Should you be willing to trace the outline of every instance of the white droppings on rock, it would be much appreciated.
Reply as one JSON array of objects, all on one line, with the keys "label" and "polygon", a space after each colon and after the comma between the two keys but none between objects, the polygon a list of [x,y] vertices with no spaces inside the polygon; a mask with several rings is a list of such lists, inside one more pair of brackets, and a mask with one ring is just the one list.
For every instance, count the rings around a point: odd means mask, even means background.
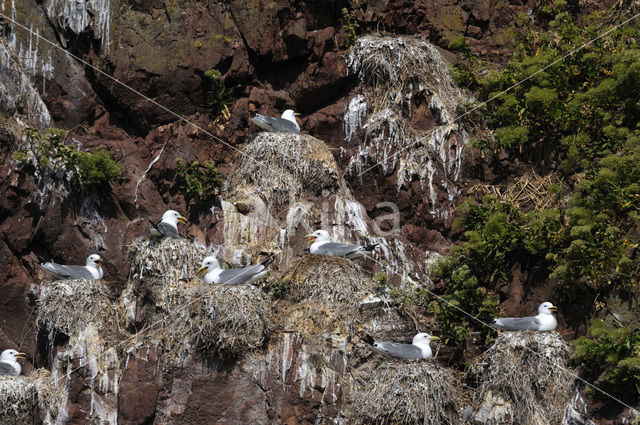
[{"label": "white droppings on rock", "polygon": [[[111,9],[110,0],[47,0],[46,7],[46,12],[48,17],[54,24],[61,34],[71,31],[76,36],[88,31],[91,33],[94,39],[100,40],[104,52],[108,52],[110,44],[110,27]],[[64,47],[66,47],[68,40],[64,39],[64,35],[61,35],[61,41]]]}]

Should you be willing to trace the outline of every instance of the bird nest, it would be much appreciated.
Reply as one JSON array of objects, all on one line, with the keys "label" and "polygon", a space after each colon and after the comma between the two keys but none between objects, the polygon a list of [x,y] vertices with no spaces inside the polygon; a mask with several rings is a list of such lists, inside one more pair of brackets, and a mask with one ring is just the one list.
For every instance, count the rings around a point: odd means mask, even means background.
[{"label": "bird nest", "polygon": [[172,239],[166,238],[158,242],[151,242],[143,236],[132,242],[129,247],[129,256],[131,261],[130,272],[126,294],[130,295],[132,291],[142,294],[154,301],[157,307],[170,309],[174,300],[180,297],[180,293],[192,286],[193,282],[197,282],[197,272],[203,259],[208,255],[205,248],[191,241],[183,239]]},{"label": "bird nest", "polygon": [[300,333],[308,344],[314,339],[319,342],[317,337],[327,333],[350,335],[359,321],[360,305],[365,298],[373,292],[373,282],[365,276],[356,264],[343,258],[320,255],[306,255],[277,283],[284,287],[284,301],[278,314],[278,320],[284,331]]},{"label": "bird nest", "polygon": [[[502,332],[492,346],[479,360],[472,369],[481,384],[480,393],[480,405],[475,414],[475,419],[482,419],[483,423],[492,424],[502,423],[507,420],[511,423],[526,424],[550,424],[561,423],[567,405],[571,400],[572,394],[573,374],[567,367],[569,352],[568,346],[557,332]],[[497,405],[501,405],[502,409],[493,409]]]},{"label": "bird nest", "polygon": [[8,425],[29,424],[34,423],[34,415],[37,403],[37,392],[34,382],[23,376],[16,377],[4,376],[0,376],[0,423]]},{"label": "bird nest", "polygon": [[[240,165],[234,174],[234,181],[230,187],[238,186],[245,182],[251,183],[260,194],[271,204],[278,205],[285,203],[292,203],[300,194],[305,193],[309,195],[320,195],[324,189],[335,191],[339,185],[339,176],[336,161],[324,142],[310,136],[281,133],[270,133],[264,132],[259,134],[243,148]],[[259,162],[255,160],[248,158],[259,158]]]},{"label": "bird nest", "polygon": [[349,411],[349,416],[353,423],[374,424],[422,424],[427,425],[458,424],[458,411],[456,393],[456,381],[452,373],[436,364],[424,361],[416,362],[408,362],[388,361],[371,373],[367,381],[359,383],[359,387]]},{"label": "bird nest", "polygon": [[89,323],[93,323],[96,328],[107,338],[116,338],[120,332],[124,319],[119,309],[115,295],[100,281],[92,280],[57,280],[42,289],[38,304],[38,325],[41,331],[49,332],[50,338],[56,333],[61,333],[70,336],[79,334]]},{"label": "bird nest", "polygon": [[269,306],[261,290],[250,285],[235,286],[194,284],[176,296],[170,310],[156,312],[148,332],[143,332],[142,340],[147,344],[162,346],[169,358],[184,360],[192,346],[207,352],[219,353],[224,356],[239,356],[243,353],[263,346],[268,336],[268,314]]}]

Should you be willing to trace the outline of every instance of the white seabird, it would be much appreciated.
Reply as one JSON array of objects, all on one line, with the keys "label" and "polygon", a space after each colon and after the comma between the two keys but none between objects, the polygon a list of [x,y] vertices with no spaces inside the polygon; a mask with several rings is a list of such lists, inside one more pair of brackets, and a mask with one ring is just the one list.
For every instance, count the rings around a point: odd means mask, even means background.
[{"label": "white seabird", "polygon": [[410,360],[421,359],[427,359],[432,357],[432,351],[430,345],[430,341],[441,339],[438,337],[429,335],[428,333],[419,333],[414,336],[412,344],[389,342],[375,342],[372,344],[374,350],[387,357],[391,357]]},{"label": "white seabird", "polygon": [[518,318],[498,318],[494,319],[494,325],[500,329],[512,331],[522,331],[526,330],[539,331],[552,331],[556,329],[557,325],[557,321],[552,312],[557,311],[557,308],[551,302],[543,302],[538,309],[538,315],[534,316]]},{"label": "white seabird", "polygon": [[281,118],[265,116],[257,113],[250,120],[256,125],[262,129],[269,132],[280,132],[300,134],[300,128],[296,120],[297,113],[290,109],[286,109],[282,114]]},{"label": "white seabird", "polygon": [[61,279],[86,279],[91,280],[98,279],[102,279],[104,273],[101,266],[103,261],[101,257],[95,253],[87,257],[85,266],[69,265],[65,265],[49,262],[39,265],[42,269]]},{"label": "white seabird", "polygon": [[158,239],[165,237],[176,239],[180,238],[178,231],[177,222],[187,224],[188,220],[175,210],[167,210],[163,215],[162,220],[155,224],[151,222],[152,226],[148,229],[147,236],[151,239]]},{"label": "white seabird", "polygon": [[26,354],[17,351],[12,349],[8,349],[3,351],[0,355],[0,375],[19,376],[21,373],[21,367],[17,360],[18,359],[23,359]]},{"label": "white seabird", "polygon": [[266,275],[267,271],[266,269],[274,259],[270,256],[258,264],[241,268],[227,269],[221,269],[218,260],[213,256],[209,256],[204,259],[201,267],[198,272],[199,275],[203,276],[204,282],[208,284],[235,284],[252,283]]},{"label": "white seabird", "polygon": [[318,230],[306,236],[312,243],[310,247],[310,252],[315,255],[318,254],[342,257],[350,259],[360,258],[365,255],[365,253],[373,250],[378,244],[364,246],[352,244],[347,244],[331,242],[328,231],[323,230]]}]

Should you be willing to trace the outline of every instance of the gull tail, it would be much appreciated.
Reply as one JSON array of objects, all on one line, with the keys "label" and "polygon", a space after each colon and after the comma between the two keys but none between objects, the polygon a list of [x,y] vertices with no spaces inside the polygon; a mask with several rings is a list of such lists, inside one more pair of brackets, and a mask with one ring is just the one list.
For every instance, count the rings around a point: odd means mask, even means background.
[{"label": "gull tail", "polygon": [[375,247],[379,245],[377,242],[376,244],[368,245],[363,247],[363,250],[366,251],[372,251],[376,248]]},{"label": "gull tail", "polygon": [[275,256],[274,255],[270,255],[262,261],[259,263],[266,268],[274,262]]},{"label": "gull tail", "polygon": [[371,335],[367,334],[362,337],[362,339],[363,341],[368,344],[373,346],[375,342],[375,340]]}]

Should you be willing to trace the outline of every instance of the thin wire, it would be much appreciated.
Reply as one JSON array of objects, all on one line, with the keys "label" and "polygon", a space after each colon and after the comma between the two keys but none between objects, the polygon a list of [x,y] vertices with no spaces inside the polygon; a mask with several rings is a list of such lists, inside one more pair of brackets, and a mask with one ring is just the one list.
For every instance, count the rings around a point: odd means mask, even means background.
[{"label": "thin wire", "polygon": [[[270,169],[256,159],[236,148],[230,144],[197,125],[115,78],[38,34],[4,14],[0,11],[0,15],[4,18],[44,41],[54,47],[66,53],[75,59],[99,73],[110,79],[181,120],[206,134],[216,140],[224,144],[255,162],[260,166]],[[452,121],[453,123],[482,106],[521,84],[534,76],[568,57],[583,48],[623,25],[640,16],[640,12],[632,17],[602,34],[571,52],[524,79],[472,109],[459,116]],[[156,325],[167,319],[177,312],[187,307],[211,293],[212,292],[208,292],[173,312],[169,315],[155,322],[131,337],[115,345],[114,348],[130,340],[138,337],[141,333],[151,329]],[[635,412],[635,409],[581,378],[576,375],[573,375],[578,379],[623,405],[631,409]],[[493,329],[495,329],[469,313],[450,303],[427,289],[430,294],[446,302],[466,315]],[[357,175],[359,176],[381,164],[378,163]],[[412,144],[395,153],[396,155],[412,146]],[[79,370],[83,367],[79,367],[71,371],[71,373]],[[369,257],[382,266],[385,265],[370,257]],[[105,354],[101,354],[95,358],[96,360]],[[25,398],[11,406],[14,406],[27,398]],[[1,413],[5,413],[9,409],[4,409]],[[414,284],[416,283],[410,278],[407,278]],[[268,258],[275,256],[275,254],[271,254]],[[392,270],[392,272],[399,275],[400,274]],[[59,377],[55,382],[58,383]],[[67,377],[71,374],[67,373]]]},{"label": "thin wire", "polygon": [[[539,357],[548,361],[552,365],[557,367],[577,379],[608,397],[616,401],[637,414],[637,410],[631,406],[627,404],[605,391],[558,364],[553,362],[551,359],[530,348],[525,346],[524,348]],[[477,317],[459,307],[442,297],[436,294],[427,288],[417,284],[414,280],[407,276],[406,277],[407,280],[417,287],[427,292],[432,296],[444,302],[472,319],[489,328],[497,332],[501,330],[483,321]],[[404,277],[386,265],[369,255],[366,256],[373,261],[397,276]]]},{"label": "thin wire", "polygon": [[38,33],[18,22],[1,12],[0,16],[40,39],[55,48],[67,54],[79,62],[92,69],[100,74],[122,86],[175,117],[180,121],[187,123],[217,141],[227,146],[253,161],[269,170],[272,170],[253,157],[247,154],[193,122],[173,111],[128,85],[77,56],[55,43],[42,36]]},{"label": "thin wire", "polygon": [[[544,71],[569,57],[603,37],[640,16],[640,13],[637,14],[617,25],[599,35],[595,38],[589,41],[535,72],[527,77],[481,103],[476,105],[471,109],[458,116],[449,122],[445,123],[447,125],[453,124],[469,114],[482,107],[499,97]],[[397,151],[392,155],[397,159],[399,154],[420,142],[417,141]],[[383,163],[381,162],[376,162],[375,164],[359,173],[356,177],[360,177],[365,173]],[[429,132],[424,136],[430,136],[440,129],[438,127]]]}]

